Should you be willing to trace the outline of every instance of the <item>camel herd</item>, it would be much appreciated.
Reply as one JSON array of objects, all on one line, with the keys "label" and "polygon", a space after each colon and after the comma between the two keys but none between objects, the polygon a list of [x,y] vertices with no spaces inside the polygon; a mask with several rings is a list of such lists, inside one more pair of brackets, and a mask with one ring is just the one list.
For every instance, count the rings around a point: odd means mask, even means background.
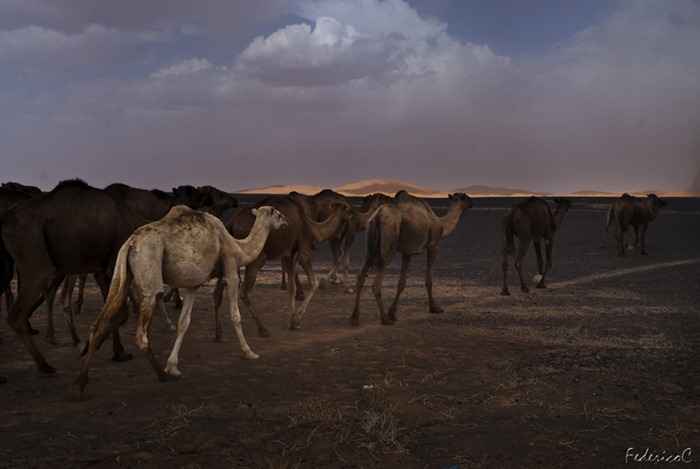
[{"label": "camel herd", "polygon": [[[433,296],[432,271],[441,240],[456,228],[463,213],[474,205],[470,197],[462,193],[450,194],[447,214],[438,217],[425,201],[401,190],[393,198],[383,194],[366,195],[359,210],[344,196],[328,189],[311,196],[295,193],[266,197],[253,206],[237,210],[226,226],[221,220],[222,213],[239,205],[233,196],[210,186],[180,186],[167,193],[156,189],[148,191],[116,183],[99,190],[80,180],[61,181],[50,193],[16,183],[4,183],[0,189],[0,293],[6,296],[7,320],[34,359],[40,372],[52,373],[56,370],[48,363],[32,338],[35,333],[29,318],[42,302],[46,302],[51,342],[53,332],[52,303],[59,287],[63,283],[62,305],[76,345],[79,341],[72,322],[71,292],[76,280],[92,273],[106,302],[81,350],[84,359],[77,382],[81,399],[94,353],[111,334],[115,362],[132,359],[121,343],[118,329],[128,319],[128,297],[139,314],[135,341],[161,381],[178,378],[178,353],[190,321],[196,290],[203,284],[215,278],[214,303],[216,323],[214,340],[222,341],[219,311],[226,291],[230,314],[244,359],[259,358],[249,347],[242,332],[238,300],[239,295],[256,323],[259,336],[269,336],[253,302],[252,290],[261,269],[268,260],[281,260],[289,299],[289,329],[300,329],[303,316],[319,286],[310,258],[313,246],[329,241],[334,259],[327,279],[356,295],[349,323],[359,326],[360,304],[363,287],[370,269],[376,269],[372,289],[383,325],[395,323],[399,298],[406,285],[406,276],[412,255],[427,251],[426,285],[430,313],[442,313]],[[545,288],[545,277],[552,265],[553,238],[572,204],[568,198],[555,198],[555,213],[542,198],[531,197],[507,210],[502,223],[502,295],[510,295],[507,285],[508,257],[513,254],[522,292],[529,292],[521,268],[527,248],[534,243],[537,260],[536,288]],[[666,202],[651,194],[645,199],[625,194],[607,211],[601,247],[610,224],[614,223],[619,255],[625,255],[624,238],[630,226],[635,230],[635,245],[641,242],[641,253],[646,255],[645,232]],[[176,339],[165,368],[160,368],[147,337],[155,307],[167,317],[163,303],[165,286],[185,290]],[[387,311],[382,300],[382,281],[395,251],[401,253],[402,259],[397,291]],[[365,257],[354,284],[349,279],[349,254],[357,232],[365,230]],[[297,266],[302,268],[309,283],[305,294],[298,279]],[[16,296],[10,287],[15,274],[18,282]],[[546,262],[542,259],[541,242],[545,244]],[[336,275],[342,264],[343,281]],[[520,240],[516,253],[514,237]]]}]

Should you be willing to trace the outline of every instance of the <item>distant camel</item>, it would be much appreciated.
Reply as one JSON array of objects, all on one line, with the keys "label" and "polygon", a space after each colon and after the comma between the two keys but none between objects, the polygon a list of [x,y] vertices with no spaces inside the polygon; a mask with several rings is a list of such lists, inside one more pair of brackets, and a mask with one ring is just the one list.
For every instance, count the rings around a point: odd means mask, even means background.
[{"label": "distant camel", "polygon": [[647,253],[646,249],[645,234],[650,222],[656,219],[661,208],[667,205],[667,202],[659,198],[654,194],[648,194],[646,199],[641,199],[625,193],[610,208],[607,213],[601,241],[601,247],[605,247],[605,239],[609,226],[613,221],[615,224],[615,235],[618,248],[618,253],[621,257],[625,255],[625,244],[624,235],[627,233],[630,226],[634,227],[635,239],[634,245],[627,247],[632,251],[641,240],[641,254],[646,255]]},{"label": "distant camel", "polygon": [[[106,191],[94,188],[79,180],[60,182],[50,193],[20,202],[10,207],[4,215],[1,228],[0,247],[4,261],[16,264],[19,280],[17,298],[8,316],[8,321],[32,355],[40,372],[53,373],[56,369],[49,365],[31,338],[28,319],[43,300],[43,293],[50,288],[56,288],[66,275],[90,272],[97,275],[98,283],[105,298],[108,290],[109,275],[120,247],[135,229],[149,221],[129,207],[125,200]],[[116,329],[114,335],[114,360],[119,361],[129,360],[132,356],[124,351]],[[0,292],[8,287],[0,283]]]},{"label": "distant camel", "polygon": [[[288,325],[291,329],[300,329],[301,319],[319,285],[314,272],[310,256],[312,246],[329,239],[338,232],[352,215],[343,205],[336,205],[334,214],[322,223],[315,222],[307,217],[301,205],[287,196],[271,196],[260,201],[257,205],[269,205],[280,211],[287,221],[287,225],[271,233],[266,242],[263,250],[256,259],[246,266],[241,297],[255,321],[258,328],[258,335],[266,337],[270,335],[260,319],[252,300],[252,290],[260,270],[268,259],[282,259],[287,275],[291,314]],[[238,211],[226,227],[236,239],[247,237],[253,223],[250,207]],[[295,278],[297,261],[304,270],[309,284],[309,291],[297,310],[295,304],[296,285]],[[218,286],[215,292],[215,310],[217,310],[221,302]],[[217,325],[215,340],[221,342],[221,331]]]},{"label": "distant camel", "polygon": [[[361,210],[355,209],[349,199],[343,195],[329,189],[325,189],[309,197],[293,192],[289,196],[301,203],[308,217],[317,222],[323,222],[334,212],[334,206],[339,204],[345,206],[347,210],[351,211],[355,214],[348,222],[345,227],[329,240],[333,260],[331,268],[326,278],[329,282],[336,284],[342,283],[337,276],[337,271],[342,263],[343,269],[343,283],[346,293],[353,293],[354,289],[349,280],[350,253],[357,231],[365,231],[369,218],[373,215],[377,208],[391,199],[388,195],[377,193],[363,197],[363,206]],[[304,293],[299,291],[299,285],[297,285],[297,294],[301,293],[301,299]]]},{"label": "distant camel", "polygon": [[[80,387],[80,400],[88,380],[89,365],[95,352],[109,334],[126,320],[120,315],[132,284],[138,300],[140,315],[136,333],[136,342],[162,382],[181,376],[177,367],[180,346],[190,323],[192,309],[198,287],[216,277],[226,286],[231,318],[245,359],[255,359],[259,356],[251,351],[243,335],[238,304],[238,269],[254,260],[261,251],[270,232],[286,224],[284,216],[272,207],[260,207],[251,212],[257,218],[247,238],[238,241],[231,237],[220,220],[212,215],[181,206],[175,206],[163,219],[138,228],[121,247],[116,261],[113,281],[102,312],[92,327],[86,355],[77,383]],[[157,303],[161,306],[164,284],[186,288],[184,303],[179,321],[177,337],[164,371],[160,366],[151,348],[148,336],[152,315]]]},{"label": "distant camel", "polygon": [[[549,205],[542,199],[532,196],[525,201],[515,205],[504,215],[502,225],[502,260],[503,280],[502,295],[510,295],[507,285],[508,255],[514,254],[514,236],[519,238],[519,247],[515,259],[515,268],[518,274],[523,292],[530,292],[524,281],[522,271],[522,263],[526,252],[530,245],[534,243],[537,258],[538,274],[535,278],[537,288],[545,288],[545,277],[552,265],[552,252],[554,235],[561,225],[565,214],[570,208],[572,204],[569,198],[555,198],[556,212],[552,215]],[[541,244],[544,239],[546,254],[546,263],[543,267]]]},{"label": "distant camel", "polygon": [[[433,284],[432,276],[433,266],[439,248],[440,240],[453,232],[464,212],[473,206],[472,200],[466,194],[456,193],[449,196],[450,203],[446,216],[438,217],[426,202],[403,191],[399,191],[392,200],[379,207],[368,223],[366,235],[366,249],[364,263],[357,278],[355,307],[349,320],[352,325],[359,325],[360,301],[363,286],[369,270],[375,265],[377,269],[372,287],[378,306],[382,325],[389,325],[395,323],[399,297],[406,285],[407,270],[412,256],[427,249],[427,265],[425,281],[431,313],[443,313],[434,300],[432,288]],[[387,313],[385,313],[381,292],[382,282],[394,252],[400,252],[402,256],[401,272],[395,297]]]}]

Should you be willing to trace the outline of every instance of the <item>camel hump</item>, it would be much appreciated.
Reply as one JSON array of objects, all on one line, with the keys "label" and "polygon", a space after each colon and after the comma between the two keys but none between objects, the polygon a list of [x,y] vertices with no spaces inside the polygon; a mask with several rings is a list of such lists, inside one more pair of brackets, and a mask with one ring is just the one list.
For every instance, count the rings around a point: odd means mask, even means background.
[{"label": "camel hump", "polygon": [[54,188],[51,192],[54,193],[65,188],[71,187],[86,188],[91,188],[84,180],[78,178],[74,178],[76,179],[64,180],[59,182]]}]

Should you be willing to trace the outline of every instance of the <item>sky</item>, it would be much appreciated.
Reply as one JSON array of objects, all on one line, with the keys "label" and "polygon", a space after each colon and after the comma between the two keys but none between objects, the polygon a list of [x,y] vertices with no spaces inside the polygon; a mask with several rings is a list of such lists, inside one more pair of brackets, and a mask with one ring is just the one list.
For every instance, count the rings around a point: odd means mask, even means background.
[{"label": "sky", "polygon": [[15,181],[50,189],[62,180],[78,177],[99,188],[118,181],[138,187],[168,189],[181,184],[210,185],[229,191],[293,184],[335,187],[365,179],[396,179],[441,190],[484,185],[563,193],[586,189],[617,192],[637,190],[700,191],[700,0],[269,0],[0,0],[0,181]]}]

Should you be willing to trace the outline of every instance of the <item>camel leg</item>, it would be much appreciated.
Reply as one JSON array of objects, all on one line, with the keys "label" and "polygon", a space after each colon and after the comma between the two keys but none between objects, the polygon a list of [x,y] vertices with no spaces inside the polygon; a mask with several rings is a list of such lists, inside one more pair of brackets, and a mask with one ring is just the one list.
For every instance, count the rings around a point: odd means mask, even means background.
[{"label": "camel leg", "polygon": [[75,325],[74,320],[72,299],[72,295],[77,279],[76,275],[68,275],[65,279],[61,293],[61,304],[64,318],[69,328],[73,342],[73,346],[76,347],[80,341]]},{"label": "camel leg", "polygon": [[386,263],[382,263],[378,266],[373,283],[372,288],[378,307],[380,315],[381,325],[392,325],[396,322],[390,318],[385,312],[382,298],[382,294],[381,289],[386,270]]},{"label": "camel leg", "polygon": [[530,291],[524,280],[522,272],[522,265],[525,255],[530,243],[526,241],[521,240],[519,244],[519,248],[516,255],[515,266],[521,285],[521,290],[526,293]]},{"label": "camel leg", "polygon": [[649,253],[646,251],[646,247],[645,234],[648,227],[648,224],[643,224],[640,230],[640,239],[641,253],[642,255],[646,255]]},{"label": "camel leg", "polygon": [[59,287],[65,276],[63,274],[56,276],[54,282],[44,291],[44,296],[47,312],[47,325],[44,340],[47,343],[53,345],[57,345],[57,342],[55,338],[55,330],[53,318],[53,308],[55,297]]},{"label": "camel leg", "polygon": [[438,306],[434,299],[433,292],[433,268],[434,264],[438,251],[437,246],[433,249],[428,249],[427,256],[427,269],[426,274],[425,285],[427,290],[429,302],[429,313],[440,314],[444,312],[444,310]]},{"label": "camel leg", "polygon": [[398,282],[397,289],[394,299],[388,310],[387,317],[392,321],[396,321],[396,314],[398,306],[399,297],[405,288],[406,284],[406,280],[408,269],[412,255],[408,254],[403,254],[399,280]]},{"label": "camel leg", "polygon": [[246,266],[241,298],[248,309],[256,324],[258,329],[258,335],[262,337],[269,337],[270,335],[269,331],[264,326],[259,318],[255,307],[252,301],[252,290],[256,280],[259,271],[265,263],[266,259],[264,256],[261,256]]},{"label": "camel leg", "polygon": [[73,305],[73,309],[72,310],[75,314],[80,315],[82,311],[82,307],[84,303],[84,293],[87,274],[82,274],[78,276],[78,296],[76,300]]},{"label": "camel leg", "polygon": [[236,278],[232,278],[227,281],[224,281],[228,297],[230,311],[230,315],[234,329],[238,338],[242,353],[242,357],[245,359],[255,359],[259,358],[259,355],[253,352],[247,343],[242,330],[241,323],[241,315],[238,306],[238,282]]},{"label": "camel leg", "polygon": [[24,280],[20,283],[17,296],[11,309],[8,314],[7,320],[10,326],[18,335],[36,362],[38,370],[43,373],[53,373],[57,370],[49,365],[31,337],[29,318],[33,312],[43,300],[43,294],[47,288],[47,284],[51,285],[53,278],[49,277],[46,282],[39,278],[33,278],[27,275],[27,280]]},{"label": "camel leg", "polygon": [[292,315],[289,322],[288,327],[292,329],[301,329],[301,320],[307,309],[310,301],[319,287],[319,283],[315,276],[312,266],[310,258],[308,253],[298,255],[298,260],[306,275],[309,286],[309,291],[302,303],[296,311],[292,310]]},{"label": "camel leg", "polygon": [[340,282],[337,277],[337,271],[340,265],[342,253],[340,247],[341,239],[336,238],[329,240],[330,245],[333,259],[331,269],[326,277],[327,281],[333,284],[339,284]]},{"label": "camel leg", "polygon": [[[156,373],[160,381],[169,381],[175,379],[176,377],[165,372],[160,366],[152,350],[148,336],[150,329],[153,314],[157,301],[155,295],[147,294],[148,290],[139,291],[139,319],[136,330],[136,342],[139,349],[143,351],[148,361]],[[162,286],[158,289],[152,291],[158,291],[158,294],[162,294]]]},{"label": "camel leg", "polygon": [[350,263],[350,254],[352,245],[354,238],[354,232],[350,235],[346,234],[345,239],[345,243],[342,258],[343,272],[344,278],[343,282],[345,286],[345,293],[353,293],[354,291],[350,283],[349,267]]},{"label": "camel leg", "polygon": [[[546,262],[543,269],[541,267],[539,271],[541,276],[540,280],[536,283],[536,288],[546,288],[545,279],[546,275],[552,266],[552,257],[553,241],[551,239],[545,242],[545,246]],[[535,247],[538,253],[538,268],[541,263],[541,252],[538,248],[538,244],[535,244]]]},{"label": "camel leg", "polygon": [[215,335],[214,342],[219,343],[225,342],[223,338],[223,333],[220,320],[219,312],[223,299],[224,282],[223,282],[222,278],[217,278],[217,280],[213,294],[214,304],[215,328]]},{"label": "camel leg", "polygon": [[366,258],[365,261],[357,277],[356,284],[356,296],[354,308],[352,313],[349,319],[349,323],[353,325],[359,325],[360,306],[360,302],[362,290],[369,270],[372,266],[371,262]]},{"label": "camel leg", "polygon": [[508,260],[509,255],[508,251],[504,249],[502,257],[502,270],[503,274],[501,295],[505,296],[510,295],[507,285]]},{"label": "camel leg", "polygon": [[175,377],[179,377],[181,374],[177,368],[179,361],[179,352],[182,342],[190,324],[191,318],[191,314],[196,294],[197,288],[186,288],[181,312],[178,323],[177,336],[173,347],[166,364],[165,372]]}]

